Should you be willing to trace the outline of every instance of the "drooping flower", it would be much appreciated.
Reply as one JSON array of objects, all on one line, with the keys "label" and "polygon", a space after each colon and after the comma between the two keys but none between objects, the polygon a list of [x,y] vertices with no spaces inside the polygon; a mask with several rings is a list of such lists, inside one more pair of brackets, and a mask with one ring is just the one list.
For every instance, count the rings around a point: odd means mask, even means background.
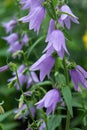
[{"label": "drooping flower", "polygon": [[13,33],[8,36],[2,38],[5,40],[6,40],[9,45],[10,45],[8,51],[12,53],[16,52],[17,51],[22,49],[24,45],[28,45],[28,38],[27,34],[24,34],[22,38],[21,36],[21,39],[19,43],[19,37],[17,33]]},{"label": "drooping flower", "polygon": [[57,103],[62,101],[60,93],[57,89],[51,89],[53,90],[48,91],[44,97],[37,103],[35,104],[38,106],[36,107],[40,109],[44,107],[46,108],[46,112],[48,116],[51,112],[54,112],[56,107]]},{"label": "drooping flower", "polygon": [[22,46],[19,41],[17,41],[12,44],[10,46],[8,50],[9,52],[13,53],[17,51],[22,49]]},{"label": "drooping flower", "polygon": [[[23,86],[23,85],[26,81],[26,77],[27,76],[23,75],[23,70],[25,69],[25,65],[21,65],[18,69],[17,72],[19,81],[21,86]],[[9,79],[8,81],[11,82],[17,79],[16,74],[14,71],[13,75],[14,77]],[[15,86],[17,90],[20,90],[20,87],[17,81],[16,80]]]},{"label": "drooping flower", "polygon": [[41,0],[27,0],[26,2],[22,1],[23,6],[24,4],[23,8],[25,9],[30,8],[30,11],[28,15],[23,17],[18,20],[21,21],[24,23],[29,22],[29,28],[30,30],[35,29],[33,30],[38,32],[36,33],[38,33],[42,22],[45,16],[46,11],[45,10],[45,9],[42,5],[42,4],[44,0],[39,1]]},{"label": "drooping flower", "polygon": [[48,56],[48,58],[45,53],[42,57],[41,55],[41,58],[29,68],[31,69],[29,70],[33,71],[40,70],[40,80],[43,81],[46,75],[49,77],[51,69],[53,68],[55,61],[53,57],[52,56]]},{"label": "drooping flower", "polygon": [[12,20],[8,22],[5,22],[1,25],[5,28],[6,32],[7,33],[12,32],[12,31],[16,25],[17,24],[17,20],[16,19],[12,19]]},{"label": "drooping flower", "polygon": [[[60,9],[61,12],[65,12],[61,15],[60,19],[63,21],[63,25],[64,23],[69,30],[71,26],[71,21],[72,21],[77,24],[79,24],[78,17],[75,16],[72,12],[68,5],[64,4],[66,5],[63,5]],[[64,14],[65,13],[67,14]]]},{"label": "drooping flower", "polygon": [[29,28],[30,30],[35,29],[33,30],[39,32],[40,27],[43,19],[44,19],[45,15],[45,9],[41,6],[37,6],[39,7],[34,8],[34,10],[31,10],[29,14],[26,16],[21,18],[20,20],[24,23],[29,22]]},{"label": "drooping flower", "polygon": [[68,72],[70,72],[70,74],[72,81],[74,84],[74,88],[75,90],[79,90],[79,84],[80,84],[85,88],[87,89],[87,73],[81,66],[77,65],[75,69],[72,69]]},{"label": "drooping flower", "polygon": [[13,33],[8,36],[2,38],[7,41],[8,44],[12,44],[18,40],[18,34],[17,33]]},{"label": "drooping flower", "polygon": [[2,67],[0,67],[0,72],[3,72],[9,69],[9,67],[10,66],[6,65]]},{"label": "drooping flower", "polygon": [[66,47],[64,34],[63,33],[61,30],[53,30],[49,35],[49,37],[48,35],[46,42],[47,40],[48,44],[44,51],[44,52],[47,51],[46,53],[47,55],[51,55],[54,51],[55,50],[62,59],[64,56],[64,50],[69,56],[69,53]]}]

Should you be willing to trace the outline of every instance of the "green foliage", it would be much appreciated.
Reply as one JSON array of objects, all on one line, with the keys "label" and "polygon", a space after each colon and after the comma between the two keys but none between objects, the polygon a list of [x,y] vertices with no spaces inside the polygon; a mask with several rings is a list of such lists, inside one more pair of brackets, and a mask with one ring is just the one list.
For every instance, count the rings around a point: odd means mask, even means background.
[{"label": "green foliage", "polygon": [[13,112],[12,109],[11,111],[5,112],[5,113],[0,115],[0,122],[1,122],[10,116]]},{"label": "green foliage", "polygon": [[64,100],[67,106],[69,113],[70,111],[71,116],[73,116],[72,103],[72,96],[71,91],[69,87],[62,87],[62,92]]}]

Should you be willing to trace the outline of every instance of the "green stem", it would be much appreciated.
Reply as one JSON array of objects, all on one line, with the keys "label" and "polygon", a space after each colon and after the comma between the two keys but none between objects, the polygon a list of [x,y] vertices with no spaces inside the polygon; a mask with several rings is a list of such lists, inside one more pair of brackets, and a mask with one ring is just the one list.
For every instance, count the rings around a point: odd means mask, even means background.
[{"label": "green stem", "polygon": [[17,81],[20,88],[20,90],[23,96],[24,96],[24,100],[27,106],[27,108],[29,112],[31,118],[35,125],[37,126],[37,125],[34,119],[33,118],[32,114],[29,108],[28,103],[25,96],[20,83],[17,71],[16,70]]},{"label": "green stem", "polygon": [[66,80],[66,85],[68,86],[69,85],[69,81],[68,70],[65,59],[63,59],[64,69],[65,76]]},{"label": "green stem", "polygon": [[[64,69],[66,80],[66,85],[69,86],[69,81],[68,70],[65,58],[63,59]],[[69,129],[70,119],[70,114],[67,108],[67,115],[66,122],[66,126],[65,130],[71,130]]]},{"label": "green stem", "polygon": [[70,114],[68,110],[67,109],[67,114],[66,125],[66,129],[64,130],[70,130],[69,126],[70,122]]}]

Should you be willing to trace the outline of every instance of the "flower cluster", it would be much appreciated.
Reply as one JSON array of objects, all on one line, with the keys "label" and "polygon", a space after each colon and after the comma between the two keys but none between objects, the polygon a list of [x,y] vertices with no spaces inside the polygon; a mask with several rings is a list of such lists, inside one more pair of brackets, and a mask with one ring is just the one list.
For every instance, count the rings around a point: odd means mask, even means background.
[{"label": "flower cluster", "polygon": [[[48,31],[45,42],[47,43],[47,45],[43,51],[43,55],[32,65],[30,67],[22,62],[22,66],[21,64],[18,69],[14,72],[13,73],[13,77],[8,80],[8,82],[15,82],[14,86],[15,86],[17,90],[21,90],[20,86],[21,88],[25,83],[28,90],[30,86],[35,83],[42,82],[46,77],[46,76],[50,77],[50,74],[52,69],[56,63],[56,56],[60,58],[63,61],[65,57],[65,52],[68,56],[70,55],[67,48],[66,44],[67,38],[65,35],[65,31],[64,33],[65,28],[70,29],[71,27],[71,21],[77,24],[79,24],[78,17],[75,16],[71,10],[69,6],[64,3],[63,5],[55,7],[52,2],[53,1],[37,0],[20,0],[20,5],[22,6],[22,10],[29,10],[29,11],[28,15],[23,17],[18,20],[14,19],[7,23],[3,23],[3,27],[5,28],[6,32],[6,33],[10,33],[9,36],[3,37],[3,38],[10,46],[8,51],[12,53],[14,53],[20,50],[22,50],[25,45],[28,45],[28,36],[25,32],[25,34],[20,34],[13,32],[14,27],[16,26],[18,22],[22,21],[24,23],[29,22],[29,30],[35,29],[33,30],[37,32],[38,35],[40,28],[40,27],[47,12],[50,17],[50,19]],[[62,107],[64,103],[61,95],[60,88],[57,88],[55,84],[51,90],[49,90],[41,100],[36,103],[38,109],[45,108],[46,110],[46,114],[48,115],[55,112],[56,106],[57,108],[57,106],[59,102]],[[85,88],[87,89],[87,73],[82,67],[78,65],[73,67],[68,68],[69,64],[69,63],[65,61],[71,77],[71,79],[74,84],[74,89],[78,91],[79,91],[79,84],[80,84]],[[17,109],[16,113],[19,119],[23,117],[22,112],[22,111],[26,111],[25,114],[26,115],[30,114],[29,113],[27,107],[27,106],[24,101],[21,107]],[[8,70],[9,66],[10,65],[7,65],[0,68],[0,72],[7,70]],[[45,122],[43,122],[41,126],[40,125],[39,130],[43,130],[46,126]],[[27,91],[29,92],[21,93],[25,95],[27,95],[25,96],[31,95],[31,91]],[[35,72],[39,70],[40,72],[39,80]],[[26,74],[23,73],[27,67],[28,70]],[[33,116],[35,111],[30,110]],[[54,12],[54,16],[52,17],[53,14],[51,14],[52,10]],[[27,128],[27,130],[30,130],[30,128]],[[48,5],[49,7],[50,5],[50,11],[49,9]],[[58,14],[59,11],[59,16]]]},{"label": "flower cluster", "polygon": [[22,49],[24,45],[27,45],[28,43],[28,38],[27,34],[23,34],[21,37],[21,39],[19,35],[20,34],[18,34],[14,32],[13,33],[13,29],[17,26],[18,21],[16,19],[12,19],[12,20],[6,23],[4,23],[1,25],[5,28],[6,32],[6,33],[10,33],[9,36],[6,36],[2,38],[10,45],[8,46],[10,46],[8,50],[10,53],[13,53],[17,51]]}]

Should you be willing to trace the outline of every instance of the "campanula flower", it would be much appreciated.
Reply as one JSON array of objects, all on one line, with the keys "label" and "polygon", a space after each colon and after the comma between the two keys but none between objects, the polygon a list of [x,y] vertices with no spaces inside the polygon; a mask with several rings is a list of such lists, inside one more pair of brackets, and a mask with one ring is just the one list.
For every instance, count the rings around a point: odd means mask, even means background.
[{"label": "campanula flower", "polygon": [[79,84],[80,84],[85,88],[87,89],[87,73],[81,66],[77,65],[75,69],[72,69],[68,72],[70,72],[70,74],[72,81],[74,84],[74,88],[75,90],[79,90]]},{"label": "campanula flower", "polygon": [[12,31],[17,24],[17,20],[15,19],[13,19],[8,22],[7,22],[2,23],[2,25],[5,29],[7,34],[8,33],[12,32]]},{"label": "campanula flower", "polygon": [[44,107],[46,108],[46,112],[48,116],[51,112],[54,112],[56,107],[57,103],[62,101],[62,99],[60,93],[57,89],[53,89],[49,91],[48,91],[44,97],[37,103],[36,102],[37,108],[39,108],[40,109]]},{"label": "campanula flower", "polygon": [[45,53],[42,57],[41,55],[41,58],[29,68],[31,69],[29,70],[33,71],[40,70],[40,80],[43,81],[46,75],[49,77],[51,69],[53,68],[55,61],[53,57],[52,56],[48,56],[48,58]]},{"label": "campanula flower", "polygon": [[46,42],[47,40],[48,44],[44,51],[45,52],[46,50],[47,52],[46,53],[48,54],[46,55],[51,55],[54,51],[55,50],[60,57],[63,58],[64,56],[64,52],[66,52],[69,56],[69,53],[66,47],[65,41],[65,37],[62,31],[60,30],[53,30],[49,35],[49,37],[48,35]]},{"label": "campanula flower", "polygon": [[[71,21],[72,21],[77,24],[79,24],[78,17],[75,16],[72,12],[68,5],[64,4],[66,5],[63,5],[60,9],[61,12],[65,12],[61,15],[60,19],[63,21],[63,25],[64,23],[69,30],[71,26]],[[64,14],[65,13],[67,14]]]},{"label": "campanula flower", "polygon": [[18,40],[18,34],[17,33],[13,33],[8,36],[2,38],[7,41],[8,44],[12,44]]}]

